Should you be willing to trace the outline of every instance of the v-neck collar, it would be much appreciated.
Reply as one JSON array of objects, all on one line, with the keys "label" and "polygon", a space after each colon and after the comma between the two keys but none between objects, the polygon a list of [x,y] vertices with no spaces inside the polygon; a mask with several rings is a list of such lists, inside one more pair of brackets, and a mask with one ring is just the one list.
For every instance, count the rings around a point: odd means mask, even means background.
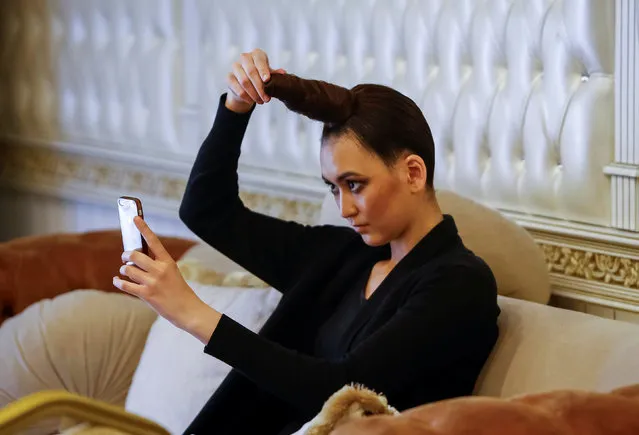
[{"label": "v-neck collar", "polygon": [[[442,220],[429,231],[398,263],[396,267],[403,263],[409,263],[414,265],[416,260],[419,263],[426,262],[436,255],[443,248],[449,245],[452,240],[457,238],[458,232],[456,225],[452,216],[445,214]],[[391,255],[390,243],[378,248],[381,259],[389,259]]]},{"label": "v-neck collar", "polygon": [[[382,281],[370,297],[365,301],[370,301],[378,291],[384,286],[386,286],[386,282],[392,279],[394,275],[406,275],[397,271],[407,271],[426,263],[436,256],[442,250],[458,239],[458,231],[453,218],[449,215],[444,215],[442,220],[425,235],[395,266]],[[389,259],[391,255],[390,243],[377,248],[373,262],[368,269],[369,275],[376,262]]]},{"label": "v-neck collar", "polygon": [[[445,214],[443,220],[430,230],[395,266],[382,281],[367,300],[361,293],[364,302],[352,325],[349,341],[350,343],[360,330],[375,312],[377,307],[381,305],[393,288],[399,287],[402,281],[408,279],[410,272],[433,259],[443,250],[455,243],[459,240],[458,231],[453,217]],[[390,258],[390,245],[388,244],[377,248],[368,269],[369,275],[375,262]],[[359,291],[364,292],[365,288]]]}]

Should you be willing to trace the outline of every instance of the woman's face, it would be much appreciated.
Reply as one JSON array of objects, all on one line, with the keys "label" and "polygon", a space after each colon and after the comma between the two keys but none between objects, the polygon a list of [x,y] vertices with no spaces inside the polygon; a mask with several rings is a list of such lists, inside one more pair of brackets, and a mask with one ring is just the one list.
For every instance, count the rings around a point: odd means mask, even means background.
[{"label": "woman's face", "polygon": [[342,215],[362,237],[365,243],[371,246],[380,246],[400,237],[407,227],[412,215],[411,205],[414,201],[408,180],[408,174],[400,160],[397,164],[390,168],[376,155],[362,147],[352,135],[345,134],[327,138],[322,145],[320,156],[322,176],[335,198]]}]

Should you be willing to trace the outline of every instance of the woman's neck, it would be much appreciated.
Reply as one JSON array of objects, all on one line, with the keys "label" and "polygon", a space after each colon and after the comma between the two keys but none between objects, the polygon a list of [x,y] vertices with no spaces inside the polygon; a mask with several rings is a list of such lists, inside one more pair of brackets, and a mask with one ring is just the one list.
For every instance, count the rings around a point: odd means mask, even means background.
[{"label": "woman's neck", "polygon": [[428,201],[414,213],[414,218],[401,235],[397,239],[390,241],[391,255],[390,261],[394,266],[403,258],[436,226],[443,220],[443,215],[439,206],[435,198],[433,198]]}]

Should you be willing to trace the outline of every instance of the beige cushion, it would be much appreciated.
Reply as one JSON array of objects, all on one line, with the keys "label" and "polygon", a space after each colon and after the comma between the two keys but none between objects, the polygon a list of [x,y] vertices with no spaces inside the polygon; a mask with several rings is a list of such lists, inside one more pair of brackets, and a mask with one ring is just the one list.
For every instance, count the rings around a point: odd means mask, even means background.
[{"label": "beige cushion", "polygon": [[606,319],[591,315],[504,297],[500,297],[498,302],[503,311],[499,318],[500,336],[477,384],[476,393],[489,396],[508,397],[525,393],[533,393],[568,388],[605,392],[624,385],[639,383],[639,325]]},{"label": "beige cushion", "polygon": [[123,405],[131,380],[144,346],[148,332],[157,314],[142,301],[123,294],[109,293],[93,290],[76,290],[53,298],[43,300],[28,307],[25,311],[3,323],[0,329],[0,408],[12,401],[38,391],[50,389],[62,389],[118,405]]},{"label": "beige cushion", "polygon": [[[546,304],[549,300],[551,291],[548,271],[544,256],[541,250],[527,231],[495,210],[450,191],[438,191],[437,196],[442,212],[453,216],[464,244],[484,260],[491,268],[495,276],[500,294],[507,296]],[[346,225],[345,220],[340,217],[338,209],[331,195],[327,195],[322,206],[319,223],[338,225]]]}]

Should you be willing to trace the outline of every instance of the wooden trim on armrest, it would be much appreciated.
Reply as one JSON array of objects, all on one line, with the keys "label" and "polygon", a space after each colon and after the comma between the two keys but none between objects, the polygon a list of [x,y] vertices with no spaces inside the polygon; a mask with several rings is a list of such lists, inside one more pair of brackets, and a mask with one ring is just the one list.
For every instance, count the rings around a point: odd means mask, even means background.
[{"label": "wooden trim on armrest", "polygon": [[126,412],[123,408],[110,404],[64,391],[42,391],[22,398],[9,404],[0,411],[0,435],[7,435],[14,434],[27,427],[50,417],[69,417],[80,422],[87,422],[97,425],[119,430],[132,435],[169,435],[168,431],[156,423],[142,417]]}]

